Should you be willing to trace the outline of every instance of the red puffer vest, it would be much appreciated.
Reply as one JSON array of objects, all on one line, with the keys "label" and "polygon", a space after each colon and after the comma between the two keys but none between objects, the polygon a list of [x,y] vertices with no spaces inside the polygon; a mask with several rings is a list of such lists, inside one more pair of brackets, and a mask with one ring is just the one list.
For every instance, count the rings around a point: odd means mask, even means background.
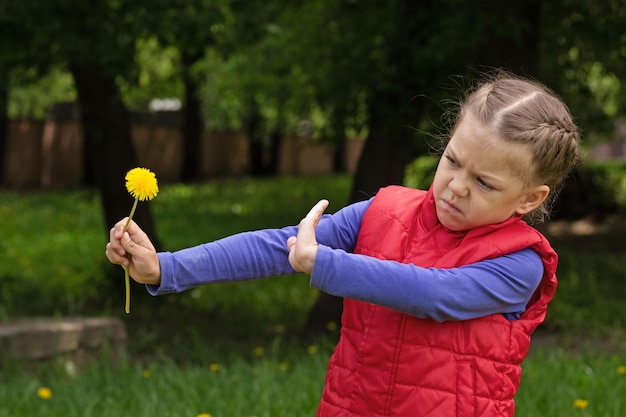
[{"label": "red puffer vest", "polygon": [[317,413],[318,417],[341,416],[445,417],[496,416],[514,416],[514,396],[520,383],[521,363],[529,348],[530,335],[545,318],[547,306],[555,291],[557,256],[541,234],[516,216],[499,224],[480,227],[467,232],[450,232],[437,221],[432,191],[428,192],[393,186],[381,189],[365,213],[354,252],[380,258],[419,265],[424,267],[451,268],[507,254],[530,247],[540,255],[544,264],[544,274],[540,284],[520,319],[511,321],[498,314],[472,320],[440,322],[416,318],[384,307],[345,298],[340,340],[331,358],[324,391]]}]

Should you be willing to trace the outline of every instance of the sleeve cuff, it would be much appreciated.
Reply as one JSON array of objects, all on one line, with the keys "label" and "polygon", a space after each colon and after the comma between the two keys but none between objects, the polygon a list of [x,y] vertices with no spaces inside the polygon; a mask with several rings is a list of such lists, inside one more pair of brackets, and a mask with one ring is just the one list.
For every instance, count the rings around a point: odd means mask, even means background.
[{"label": "sleeve cuff", "polygon": [[174,282],[172,282],[171,266],[172,262],[172,254],[169,252],[160,252],[156,254],[160,264],[161,277],[161,281],[159,285],[146,284],[146,288],[149,294],[153,296],[168,294],[176,292],[176,287]]}]

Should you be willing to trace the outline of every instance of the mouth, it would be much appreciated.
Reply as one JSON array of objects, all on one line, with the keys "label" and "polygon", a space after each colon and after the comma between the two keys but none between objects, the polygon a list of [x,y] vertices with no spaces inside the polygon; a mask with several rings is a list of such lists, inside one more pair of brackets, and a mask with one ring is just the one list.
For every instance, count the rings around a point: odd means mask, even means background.
[{"label": "mouth", "polygon": [[460,209],[452,203],[450,201],[443,199],[441,199],[441,205],[444,210],[453,213],[458,214],[462,213]]}]

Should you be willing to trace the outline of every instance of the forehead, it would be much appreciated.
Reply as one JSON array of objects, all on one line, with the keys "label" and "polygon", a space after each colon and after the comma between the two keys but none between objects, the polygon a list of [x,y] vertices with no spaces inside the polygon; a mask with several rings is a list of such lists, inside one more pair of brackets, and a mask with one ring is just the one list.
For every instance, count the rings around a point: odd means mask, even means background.
[{"label": "forehead", "polygon": [[526,180],[530,177],[531,157],[531,148],[527,145],[505,140],[498,135],[491,127],[483,125],[467,114],[457,125],[449,142],[446,149],[453,154],[456,159],[462,164],[471,164],[482,171],[497,171],[502,174],[508,173],[513,176]]}]

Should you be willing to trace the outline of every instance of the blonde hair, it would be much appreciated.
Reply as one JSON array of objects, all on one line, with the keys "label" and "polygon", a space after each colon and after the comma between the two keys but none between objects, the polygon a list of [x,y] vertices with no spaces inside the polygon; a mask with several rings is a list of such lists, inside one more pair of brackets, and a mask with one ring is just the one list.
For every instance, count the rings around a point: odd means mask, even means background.
[{"label": "blonde hair", "polygon": [[532,165],[522,171],[528,174],[522,179],[529,186],[544,184],[550,187],[550,193],[545,202],[527,216],[528,220],[538,222],[546,220],[549,216],[551,206],[569,174],[580,165],[582,158],[579,131],[568,108],[556,94],[541,83],[502,72],[490,75],[468,95],[459,107],[452,134],[465,115],[470,115],[485,126],[490,127],[500,139],[513,143],[526,145],[531,149]]}]

